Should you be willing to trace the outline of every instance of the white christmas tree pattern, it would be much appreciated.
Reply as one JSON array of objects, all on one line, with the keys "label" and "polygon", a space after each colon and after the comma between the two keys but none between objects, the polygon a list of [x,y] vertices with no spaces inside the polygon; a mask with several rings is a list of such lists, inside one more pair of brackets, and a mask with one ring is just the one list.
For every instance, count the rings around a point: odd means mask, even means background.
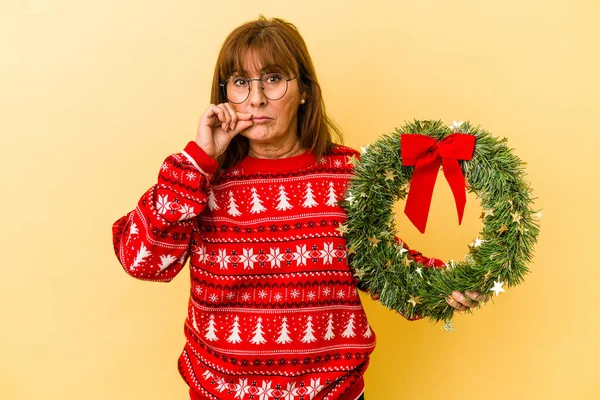
[{"label": "white christmas tree pattern", "polygon": [[238,216],[242,213],[238,210],[232,190],[229,193],[229,204],[227,212],[231,215],[234,216]]},{"label": "white christmas tree pattern", "polygon": [[305,334],[303,338],[302,337],[301,342],[306,343],[310,343],[316,340],[316,339],[313,334],[314,332],[312,324],[312,316],[308,316],[307,318],[307,322],[305,330]]},{"label": "white christmas tree pattern", "polygon": [[180,257],[178,261],[183,265],[188,254],[187,255],[184,251]]},{"label": "white christmas tree pattern", "polygon": [[207,340],[214,341],[218,340],[218,338],[215,334],[217,330],[215,326],[214,315],[215,314],[211,314],[209,320],[208,326],[206,329],[207,333],[206,331],[205,337]]},{"label": "white christmas tree pattern", "polygon": [[160,270],[162,271],[170,265],[177,259],[174,255],[160,255],[161,263],[159,266]]},{"label": "white christmas tree pattern", "polygon": [[194,328],[197,332],[199,332],[199,328],[195,317],[195,313],[193,307],[192,310],[192,324]]},{"label": "white christmas tree pattern", "polygon": [[324,338],[326,340],[330,340],[334,338],[335,336],[334,332],[333,331],[333,315],[331,314],[329,314],[327,327],[326,328],[326,332]]},{"label": "white christmas tree pattern", "polygon": [[283,344],[288,343],[292,341],[290,337],[289,338],[289,333],[287,323],[287,317],[283,317],[282,320],[282,324],[279,337],[277,338],[276,343]]},{"label": "white christmas tree pattern", "polygon": [[251,197],[251,201],[252,207],[250,211],[252,213],[259,213],[265,211],[266,209],[262,204],[262,202],[259,196],[255,187],[252,187],[251,190],[252,194]]},{"label": "white christmas tree pattern", "polygon": [[346,326],[346,328],[342,334],[342,336],[346,338],[353,337],[355,336],[354,329],[354,314],[351,314],[348,322]]},{"label": "white christmas tree pattern", "polygon": [[139,231],[134,221],[133,223],[132,221],[129,232],[128,241],[131,236],[139,234]]},{"label": "white christmas tree pattern", "polygon": [[212,188],[209,189],[208,198],[208,204],[207,204],[210,210],[211,211],[215,210],[219,210],[220,208],[217,203],[216,200],[215,195],[212,189]]},{"label": "white christmas tree pattern", "polygon": [[264,333],[262,329],[262,317],[258,317],[256,327],[253,333],[254,333],[254,337],[249,341],[254,344],[259,344],[266,343],[266,341],[263,336]]},{"label": "white christmas tree pattern", "polygon": [[144,262],[147,257],[151,255],[151,252],[147,249],[143,243],[142,243],[134,261],[130,269],[134,269],[140,265],[140,263]]},{"label": "white christmas tree pattern", "polygon": [[287,196],[287,194],[283,185],[282,185],[280,186],[279,187],[279,193],[278,204],[276,208],[277,210],[281,210],[284,211],[293,208],[291,204],[289,203],[289,199]]},{"label": "white christmas tree pattern", "polygon": [[306,186],[306,192],[304,196],[305,202],[304,200],[303,207],[310,208],[318,205],[319,204],[315,201],[312,189],[312,185],[309,181]]},{"label": "white christmas tree pattern", "polygon": [[239,343],[242,341],[239,335],[240,334],[239,323],[239,316],[236,315],[230,332],[231,333],[229,337],[227,339],[228,342],[233,343]]},{"label": "white christmas tree pattern", "polygon": [[329,185],[328,196],[328,200],[326,204],[329,206],[336,206],[337,204],[337,199],[335,191],[333,182],[330,182]]},{"label": "white christmas tree pattern", "polygon": [[372,336],[372,332],[369,324],[367,322],[366,327],[366,329],[364,333],[363,332],[363,337],[368,338],[370,338]]}]

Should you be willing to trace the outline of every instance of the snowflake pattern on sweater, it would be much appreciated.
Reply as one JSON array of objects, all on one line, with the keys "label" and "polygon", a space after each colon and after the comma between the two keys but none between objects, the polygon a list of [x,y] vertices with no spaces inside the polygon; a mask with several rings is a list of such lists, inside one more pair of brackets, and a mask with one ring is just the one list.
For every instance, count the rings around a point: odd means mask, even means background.
[{"label": "snowflake pattern on sweater", "polygon": [[165,282],[172,280],[189,260],[191,284],[188,314],[184,327],[187,342],[179,360],[180,373],[198,399],[327,400],[358,397],[364,388],[363,375],[375,346],[375,334],[369,324],[357,290],[358,282],[347,264],[346,241],[337,229],[347,218],[345,211],[337,202],[344,197],[353,168],[348,159],[359,154],[353,149],[340,145],[317,161],[311,152],[290,158],[273,160],[248,157],[215,178],[216,161],[207,156],[193,140],[179,153],[169,156],[160,167],[158,181],[140,199],[136,208],[112,224],[114,251],[126,272],[137,279]]}]

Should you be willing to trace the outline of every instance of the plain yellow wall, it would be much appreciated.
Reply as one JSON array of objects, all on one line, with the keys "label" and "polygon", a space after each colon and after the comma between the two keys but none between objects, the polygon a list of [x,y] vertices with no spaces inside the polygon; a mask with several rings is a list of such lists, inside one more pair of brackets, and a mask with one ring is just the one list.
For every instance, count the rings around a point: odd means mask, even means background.
[{"label": "plain yellow wall", "polygon": [[[315,1],[78,1],[0,1],[0,123],[2,138],[2,255],[0,283],[0,399],[187,399],[187,389],[175,365],[184,344],[183,328],[189,285],[187,268],[170,284],[141,282],[126,275],[112,251],[111,224],[135,206],[140,195],[155,182],[162,160],[194,139],[199,116],[207,106],[214,62],[223,40],[233,28],[259,15],[278,16],[293,22],[305,38],[319,75],[330,116],[344,129],[346,144],[358,149],[411,119],[471,120],[499,137],[505,136],[517,155],[528,162],[528,178],[544,216],[535,259],[523,284],[509,289],[474,314],[454,316],[455,331],[447,333],[428,320],[409,322],[363,295],[362,299],[379,340],[366,376],[366,399],[599,399],[600,393],[598,291],[598,167],[600,108],[600,5],[598,1],[389,1],[385,2]],[[402,213],[403,204],[397,204],[397,222],[402,237],[413,247],[441,259],[461,258],[481,227],[477,198],[470,194],[463,225],[459,227],[447,182],[439,176],[426,235],[421,235]]]}]

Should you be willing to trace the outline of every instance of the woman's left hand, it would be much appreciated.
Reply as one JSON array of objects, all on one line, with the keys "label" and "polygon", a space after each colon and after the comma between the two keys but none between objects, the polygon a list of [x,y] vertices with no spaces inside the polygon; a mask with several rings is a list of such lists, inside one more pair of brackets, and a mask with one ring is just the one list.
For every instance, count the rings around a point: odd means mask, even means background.
[{"label": "woman's left hand", "polygon": [[490,295],[485,296],[477,292],[473,292],[467,291],[463,294],[458,291],[453,291],[451,296],[448,298],[446,298],[447,303],[451,306],[459,311],[465,311],[470,308],[478,306],[480,302],[485,303],[490,299]]}]

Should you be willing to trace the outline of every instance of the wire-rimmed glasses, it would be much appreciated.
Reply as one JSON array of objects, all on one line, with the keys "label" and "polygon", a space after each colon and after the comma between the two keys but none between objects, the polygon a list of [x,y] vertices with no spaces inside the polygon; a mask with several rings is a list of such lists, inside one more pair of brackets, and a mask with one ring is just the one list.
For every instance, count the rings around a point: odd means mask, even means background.
[{"label": "wire-rimmed glasses", "polygon": [[227,100],[232,103],[237,104],[245,102],[249,96],[251,88],[251,82],[256,80],[260,82],[260,87],[263,94],[268,100],[279,100],[286,94],[288,87],[288,82],[296,78],[286,78],[282,73],[270,73],[263,75],[259,78],[252,79],[241,76],[233,76],[220,85]]}]

